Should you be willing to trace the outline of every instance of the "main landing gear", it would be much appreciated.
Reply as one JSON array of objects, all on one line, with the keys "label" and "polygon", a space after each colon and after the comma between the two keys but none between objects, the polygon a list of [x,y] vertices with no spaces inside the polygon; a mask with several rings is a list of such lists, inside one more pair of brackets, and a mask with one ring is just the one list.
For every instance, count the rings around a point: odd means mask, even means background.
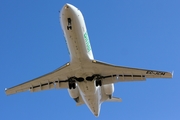
[{"label": "main landing gear", "polygon": [[[88,81],[92,81],[95,80],[95,86],[97,86],[95,87],[102,86],[102,79],[104,79],[104,77],[98,74],[94,74],[94,75],[86,77],[87,82]],[[76,82],[83,82],[84,80],[84,78],[80,77],[78,78],[74,76],[74,77],[69,78],[67,81],[68,81],[69,89],[75,89],[76,87]]]},{"label": "main landing gear", "polygon": [[72,30],[71,22],[71,18],[67,18],[68,23],[67,28],[67,30]]},{"label": "main landing gear", "polygon": [[80,77],[79,78],[73,77],[69,78],[68,81],[69,89],[75,89],[76,87],[76,82],[80,82],[84,81],[84,78]]},{"label": "main landing gear", "polygon": [[73,78],[69,78],[69,89],[73,89],[71,88],[75,89],[76,87],[76,81],[75,80],[77,79]]},{"label": "main landing gear", "polygon": [[96,88],[98,86],[102,86],[102,79],[101,81],[102,77],[100,75],[96,76],[95,80],[96,78]]},{"label": "main landing gear", "polygon": [[103,76],[99,75],[100,74],[96,74],[91,76],[86,77],[86,80],[89,81],[95,80],[95,85],[98,86],[102,86],[102,82]]}]

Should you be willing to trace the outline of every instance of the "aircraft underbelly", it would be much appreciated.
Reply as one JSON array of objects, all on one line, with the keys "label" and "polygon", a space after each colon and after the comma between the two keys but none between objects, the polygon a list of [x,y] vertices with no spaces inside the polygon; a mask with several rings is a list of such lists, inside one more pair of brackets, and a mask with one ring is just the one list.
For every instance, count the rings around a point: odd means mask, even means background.
[{"label": "aircraft underbelly", "polygon": [[[68,11],[64,10],[63,11],[61,14],[61,23],[63,28],[64,34],[69,51],[71,59],[71,62],[77,63],[81,63],[85,61],[89,61],[91,59],[88,56],[86,48],[86,45],[84,35],[86,31],[86,29],[85,25],[84,20],[80,11],[76,11],[66,10]],[[68,18],[71,19],[71,29],[67,29],[68,25]]]},{"label": "aircraft underbelly", "polygon": [[88,81],[84,80],[86,81],[80,82],[77,83],[79,88],[81,91],[83,95],[94,95],[95,94],[97,89],[96,88],[94,81]]},{"label": "aircraft underbelly", "polygon": [[92,95],[86,95],[84,96],[84,100],[86,104],[92,113],[96,116],[98,116],[100,111],[100,108],[101,104],[99,102],[98,95],[96,94]]},{"label": "aircraft underbelly", "polygon": [[99,114],[101,104],[100,101],[101,98],[100,91],[99,87],[96,87],[94,83],[94,81],[86,81],[82,82],[79,82],[78,85],[82,98],[88,107],[95,116],[98,116]]}]

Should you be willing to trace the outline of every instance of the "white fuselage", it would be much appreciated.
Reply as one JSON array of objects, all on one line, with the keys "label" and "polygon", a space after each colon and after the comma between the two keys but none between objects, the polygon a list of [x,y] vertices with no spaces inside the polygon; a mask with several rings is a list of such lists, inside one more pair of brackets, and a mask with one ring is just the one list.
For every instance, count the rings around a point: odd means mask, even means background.
[{"label": "white fuselage", "polygon": [[[89,63],[94,59],[91,46],[90,43],[86,27],[82,13],[75,7],[69,4],[66,4],[62,9],[60,14],[60,18],[61,24],[64,34],[68,48],[71,60],[70,63],[73,67],[73,68],[78,69],[78,73],[74,73],[74,75],[81,77],[85,77],[93,74],[93,71],[88,71],[89,69]],[[79,90],[81,96],[84,102],[95,116],[98,116],[99,114],[101,102],[101,91],[100,87],[96,87],[94,81],[86,81],[86,80],[82,82],[77,82],[77,86]],[[69,23],[68,21],[69,19]]]}]

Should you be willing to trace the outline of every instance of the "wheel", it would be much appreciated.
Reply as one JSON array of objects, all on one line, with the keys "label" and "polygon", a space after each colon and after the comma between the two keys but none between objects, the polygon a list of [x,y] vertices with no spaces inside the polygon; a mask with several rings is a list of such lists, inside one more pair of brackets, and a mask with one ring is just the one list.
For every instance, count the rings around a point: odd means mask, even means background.
[{"label": "wheel", "polygon": [[96,79],[96,88],[98,85],[98,81]]},{"label": "wheel", "polygon": [[72,84],[69,83],[69,89],[72,89]]},{"label": "wheel", "polygon": [[67,30],[70,30],[68,29],[72,30],[72,26],[67,26]]},{"label": "wheel", "polygon": [[99,80],[99,86],[102,86],[102,82],[103,81]]},{"label": "wheel", "polygon": [[76,88],[76,84],[74,83],[72,83],[72,88],[75,89]]},{"label": "wheel", "polygon": [[76,84],[74,83],[69,82],[69,89],[75,89],[76,88]]},{"label": "wheel", "polygon": [[96,88],[98,86],[102,86],[102,81],[100,80],[96,80]]}]

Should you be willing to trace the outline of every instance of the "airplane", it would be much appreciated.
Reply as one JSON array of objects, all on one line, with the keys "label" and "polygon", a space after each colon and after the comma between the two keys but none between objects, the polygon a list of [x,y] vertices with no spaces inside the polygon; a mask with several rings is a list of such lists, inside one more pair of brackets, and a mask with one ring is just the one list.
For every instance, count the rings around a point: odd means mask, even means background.
[{"label": "airplane", "polygon": [[121,102],[122,99],[113,96],[114,90],[114,84],[118,82],[144,81],[148,78],[172,78],[173,74],[174,73],[161,71],[135,68],[114,65],[96,60],[94,59],[93,54],[84,19],[82,14],[80,10],[74,6],[67,3],[62,8],[60,12],[60,20],[62,28],[66,41],[70,56],[70,61],[65,64],[57,69],[49,73],[18,85],[10,88],[6,88],[5,91],[7,95],[14,94],[20,92],[28,91],[33,92],[55,88],[63,88],[67,89],[70,96],[75,101],[77,106],[81,105],[86,104],[92,113],[97,117],[99,116],[101,105],[102,103],[107,101],[114,102]]}]

